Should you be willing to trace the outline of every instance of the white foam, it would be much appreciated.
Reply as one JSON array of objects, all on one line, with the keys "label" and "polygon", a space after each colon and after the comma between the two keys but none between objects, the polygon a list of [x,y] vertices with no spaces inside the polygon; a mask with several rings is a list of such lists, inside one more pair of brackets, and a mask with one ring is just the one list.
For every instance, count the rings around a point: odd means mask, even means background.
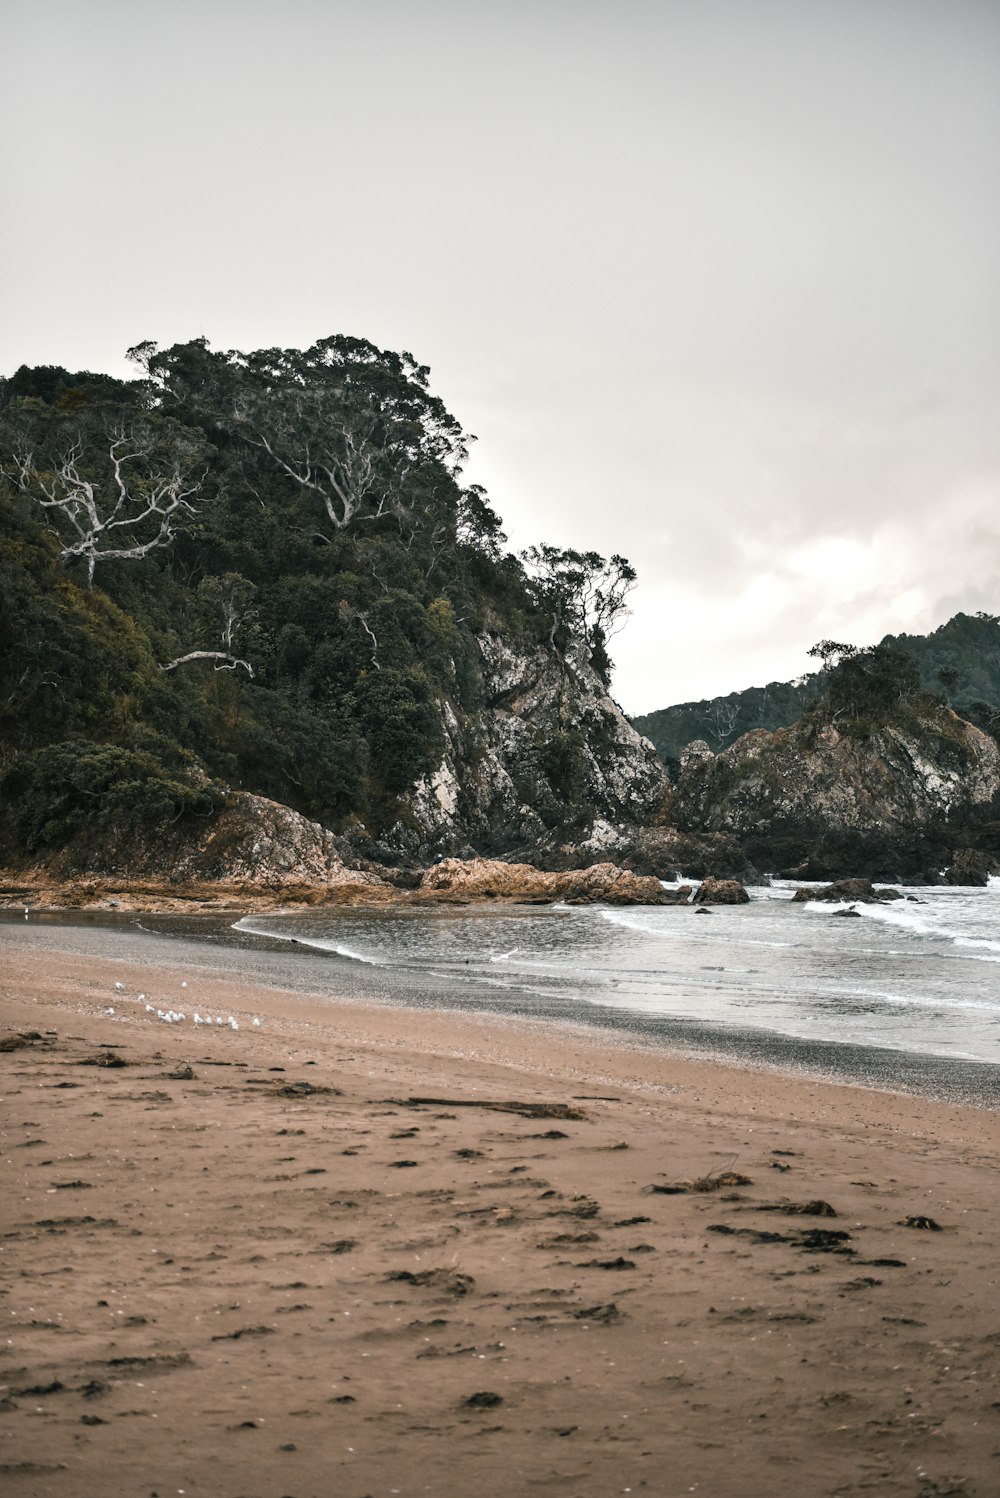
[{"label": "white foam", "polygon": [[1000,953],[1000,942],[992,940],[960,936],[954,938],[956,945],[966,947],[984,948],[994,952]]},{"label": "white foam", "polygon": [[609,924],[650,936],[669,938],[681,934],[690,937],[692,933],[688,928],[682,933],[672,924],[666,923],[655,907],[642,909],[631,909],[625,910],[602,906],[591,907],[598,916]]},{"label": "white foam", "polygon": [[[645,936],[670,941],[686,941],[703,943],[718,936],[711,928],[711,923],[699,923],[696,929],[692,928],[687,917],[672,917],[656,907],[626,910],[603,907],[592,907],[597,915],[610,924],[639,933]],[[741,946],[775,949],[791,948],[798,944],[791,942],[766,940],[746,936],[742,930],[738,939]],[[702,933],[702,924],[709,928]]]},{"label": "white foam", "polygon": [[925,995],[918,993],[898,994],[877,989],[859,987],[850,991],[849,997],[855,995],[906,1008],[918,1008],[942,1011],[947,1010],[974,1010],[1000,1014],[1000,1004],[972,999],[954,997],[943,995]]}]

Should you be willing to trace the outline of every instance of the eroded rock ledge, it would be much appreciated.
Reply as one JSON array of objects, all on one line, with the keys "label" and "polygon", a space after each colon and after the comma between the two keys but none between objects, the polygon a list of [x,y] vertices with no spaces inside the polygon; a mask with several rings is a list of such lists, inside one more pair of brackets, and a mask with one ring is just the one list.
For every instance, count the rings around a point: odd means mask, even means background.
[{"label": "eroded rock ledge", "polygon": [[846,878],[820,888],[802,887],[796,890],[792,898],[793,903],[826,902],[885,903],[903,899],[901,892],[894,888],[877,888],[866,878]]},{"label": "eroded rock ledge", "polygon": [[686,903],[690,890],[679,900],[680,891],[666,891],[654,877],[637,875],[612,863],[595,864],[587,868],[558,872],[544,872],[528,864],[476,858],[469,860],[447,859],[425,871],[414,899],[459,903],[475,900],[550,903],[558,901],[573,905],[597,903],[661,905]]},{"label": "eroded rock ledge", "polygon": [[665,890],[657,879],[638,875],[609,863],[557,873],[545,872],[530,865],[476,858],[468,860],[448,859],[419,874],[393,882],[368,871],[338,867],[324,880],[295,879],[290,869],[280,880],[255,878],[252,872],[217,880],[134,878],[96,873],[61,878],[46,870],[0,871],[0,909],[76,908],[115,911],[202,912],[324,906],[363,906],[490,903],[533,904],[688,905],[693,887]]}]

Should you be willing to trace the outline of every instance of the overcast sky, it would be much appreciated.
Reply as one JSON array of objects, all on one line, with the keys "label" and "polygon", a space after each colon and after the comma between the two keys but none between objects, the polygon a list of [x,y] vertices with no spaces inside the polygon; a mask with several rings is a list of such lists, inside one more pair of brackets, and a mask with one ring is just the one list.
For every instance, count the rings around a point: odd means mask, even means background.
[{"label": "overcast sky", "polygon": [[148,337],[165,344],[204,334],[214,347],[303,346],[338,331],[411,352],[432,369],[432,386],[477,441],[467,476],[486,485],[516,548],[539,540],[628,555],[640,571],[630,620],[613,645],[616,696],[631,713],[797,674],[820,636],[869,643],[888,631],[934,628],[958,609],[1000,611],[1000,5],[992,0],[397,0],[9,0],[4,34],[0,373],[27,362],[125,372],[124,349]]}]

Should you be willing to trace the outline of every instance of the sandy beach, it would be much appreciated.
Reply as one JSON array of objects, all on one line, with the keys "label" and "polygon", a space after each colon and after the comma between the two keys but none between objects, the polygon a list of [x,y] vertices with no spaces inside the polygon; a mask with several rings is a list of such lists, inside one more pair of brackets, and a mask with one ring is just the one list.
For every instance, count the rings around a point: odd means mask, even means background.
[{"label": "sandy beach", "polygon": [[[16,924],[0,926],[0,1078],[3,1098],[2,1361],[0,1368],[0,1476],[10,1497],[366,1498],[386,1495],[683,1494],[769,1498],[774,1494],[987,1498],[1000,1490],[1000,1119],[997,1112],[684,1058],[591,1032],[482,1015],[419,1012],[232,981],[223,954],[207,951],[197,966],[107,958],[24,939]],[[184,1025],[163,1023],[145,1004],[186,1011]],[[239,1025],[191,1026],[195,1008]]]}]

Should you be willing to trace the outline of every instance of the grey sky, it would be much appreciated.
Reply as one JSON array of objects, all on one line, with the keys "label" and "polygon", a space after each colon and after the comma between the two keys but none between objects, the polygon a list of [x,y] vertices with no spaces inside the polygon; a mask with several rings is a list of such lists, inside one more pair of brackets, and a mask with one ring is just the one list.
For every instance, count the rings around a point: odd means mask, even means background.
[{"label": "grey sky", "polygon": [[460,4],[449,0],[281,1],[12,0],[6,24],[2,371],[26,362],[124,371],[123,349],[146,337],[166,343],[204,334],[216,348],[307,344],[334,331],[357,334],[430,363],[434,389],[478,440],[468,477],[486,484],[516,546],[539,540],[628,554],[640,571],[631,620],[615,642],[616,694],[631,712],[797,673],[821,635],[867,642],[889,630],[933,628],[957,608],[1000,610],[1000,6],[988,0],[690,0]]}]

